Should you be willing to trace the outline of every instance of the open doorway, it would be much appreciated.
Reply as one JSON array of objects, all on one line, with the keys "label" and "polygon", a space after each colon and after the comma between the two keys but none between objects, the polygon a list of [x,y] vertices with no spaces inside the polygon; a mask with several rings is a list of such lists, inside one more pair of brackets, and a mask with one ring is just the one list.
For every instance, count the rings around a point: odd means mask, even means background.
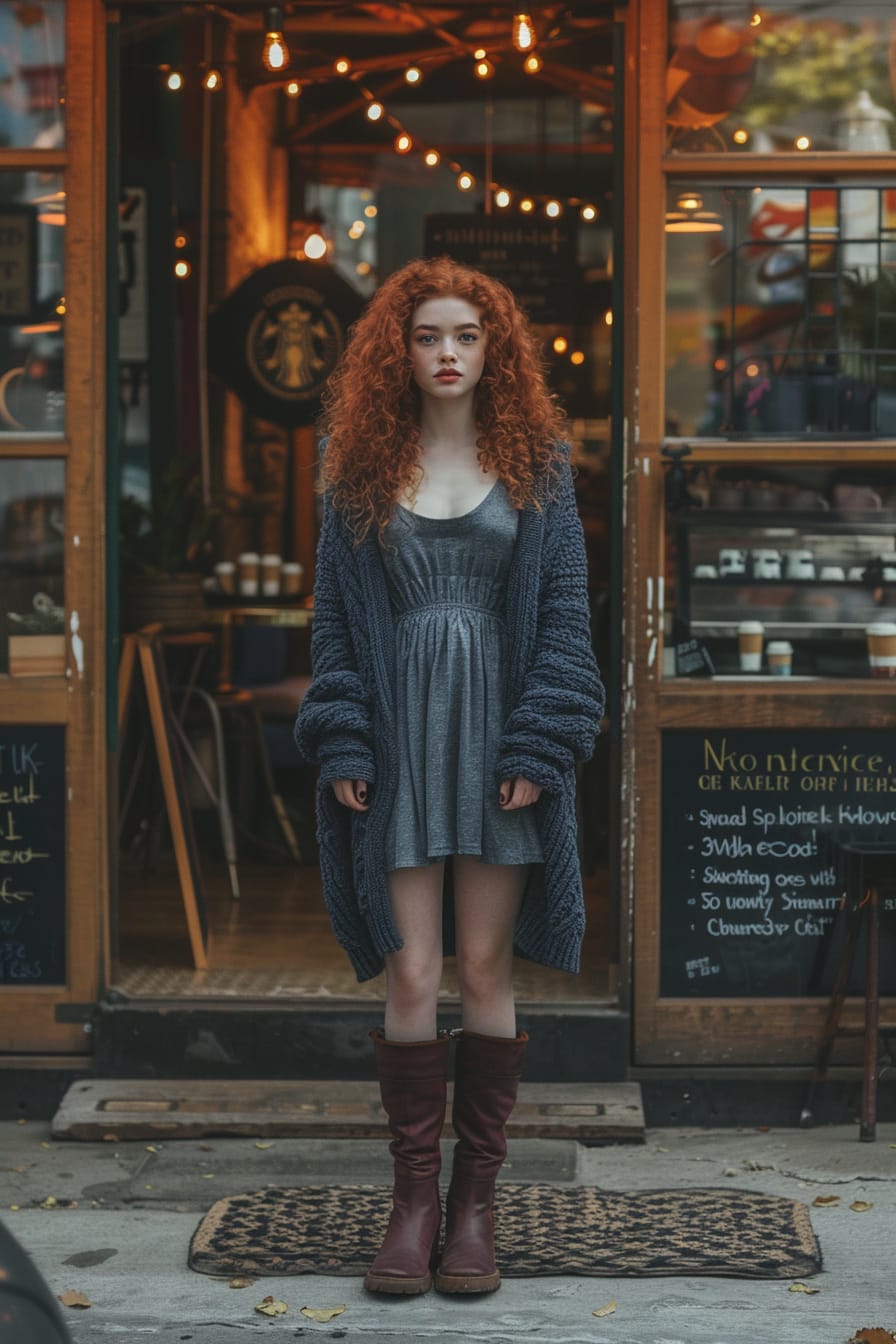
[{"label": "open doorway", "polygon": [[[304,2],[284,12],[251,3],[187,14],[171,6],[129,4],[120,11],[118,81],[120,109],[119,205],[121,304],[118,352],[122,629],[161,622],[160,651],[182,770],[180,794],[189,829],[197,936],[189,939],[184,885],[143,690],[137,684],[122,737],[115,987],[132,997],[381,998],[381,981],[359,985],[330,932],[322,904],[313,821],[314,781],[292,752],[290,725],[309,670],[310,605],[317,523],[315,418],[321,389],[351,322],[380,281],[411,257],[446,252],[505,279],[538,327],[551,382],[571,421],[578,502],[587,540],[595,645],[608,681],[613,632],[611,592],[612,284],[618,130],[612,8],[592,3],[543,6],[529,38],[503,7],[454,4],[450,23],[427,6],[339,6]],[[606,737],[579,779],[580,846],[589,926],[578,978],[518,961],[516,987],[521,1003],[594,1003],[615,998],[617,965],[610,755]],[[314,357],[284,362],[279,344],[296,290],[314,310]],[[178,579],[170,599],[146,582],[161,575]],[[450,963],[442,993],[457,996]],[[228,798],[231,838],[222,819],[221,796]]]}]

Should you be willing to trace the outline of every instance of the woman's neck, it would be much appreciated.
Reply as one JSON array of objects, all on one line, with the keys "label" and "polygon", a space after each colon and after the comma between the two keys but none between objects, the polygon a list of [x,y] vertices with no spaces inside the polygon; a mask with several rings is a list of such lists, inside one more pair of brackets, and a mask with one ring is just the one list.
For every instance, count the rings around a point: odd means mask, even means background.
[{"label": "woman's neck", "polygon": [[454,404],[424,404],[421,415],[420,430],[420,439],[423,455],[433,453],[440,456],[467,454],[476,447],[477,429],[472,407],[468,402]]}]

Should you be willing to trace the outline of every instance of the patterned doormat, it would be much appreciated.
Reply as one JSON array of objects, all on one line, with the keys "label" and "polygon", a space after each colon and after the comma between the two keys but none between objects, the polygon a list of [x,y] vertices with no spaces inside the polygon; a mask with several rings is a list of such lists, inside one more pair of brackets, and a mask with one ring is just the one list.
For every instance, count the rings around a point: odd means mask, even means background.
[{"label": "patterned doormat", "polygon": [[[612,1192],[595,1188],[499,1184],[496,1195],[497,1261],[503,1274],[512,1277],[564,1275],[604,1276],[703,1275],[774,1279],[811,1276],[821,1271],[821,1256],[806,1204],[744,1190],[693,1189],[680,1191]],[[258,1191],[218,1200],[204,1217],[191,1240],[189,1266],[198,1272],[214,1275],[362,1275],[374,1258],[385,1230],[390,1207],[389,1188],[363,1185]]]}]

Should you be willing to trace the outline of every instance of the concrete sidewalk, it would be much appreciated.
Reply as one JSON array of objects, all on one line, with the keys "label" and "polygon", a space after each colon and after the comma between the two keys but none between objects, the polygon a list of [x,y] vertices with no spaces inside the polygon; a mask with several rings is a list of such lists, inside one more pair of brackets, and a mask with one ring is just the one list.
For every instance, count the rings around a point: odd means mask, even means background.
[{"label": "concrete sidewalk", "polygon": [[[72,1289],[85,1293],[93,1306],[65,1314],[75,1344],[121,1341],[125,1344],[234,1344],[243,1339],[320,1339],[383,1344],[458,1344],[645,1344],[846,1344],[860,1327],[896,1328],[896,1124],[880,1125],[876,1144],[859,1143],[857,1126],[807,1131],[649,1130],[646,1143],[585,1149],[570,1141],[518,1140],[504,1173],[508,1180],[592,1184],[615,1190],[734,1186],[811,1202],[820,1195],[840,1198],[811,1212],[824,1257],[823,1273],[806,1282],[818,1293],[791,1292],[789,1282],[702,1278],[550,1278],[506,1281],[497,1294],[463,1300],[436,1296],[392,1300],[368,1296],[358,1279],[310,1276],[260,1279],[240,1290],[186,1268],[188,1241],[202,1213],[217,1197],[271,1185],[388,1182],[391,1170],[384,1144],[349,1140],[279,1140],[262,1149],[250,1138],[144,1144],[51,1142],[47,1124],[0,1124],[0,1212],[57,1294]],[[344,1304],[345,1312],[324,1325],[299,1315],[301,1306],[331,1307]],[[287,1315],[271,1319],[253,1310],[268,1293],[288,1304]],[[600,1318],[592,1313],[613,1300],[616,1311]],[[872,1204],[866,1212],[852,1211],[855,1200]],[[58,1206],[39,1207],[50,1196]]]}]

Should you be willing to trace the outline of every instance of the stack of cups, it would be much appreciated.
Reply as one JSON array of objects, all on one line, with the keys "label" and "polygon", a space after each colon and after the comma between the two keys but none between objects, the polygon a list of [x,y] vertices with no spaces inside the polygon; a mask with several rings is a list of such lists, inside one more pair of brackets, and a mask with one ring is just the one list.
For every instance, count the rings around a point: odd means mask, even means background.
[{"label": "stack of cups", "polygon": [[215,564],[215,574],[218,590],[222,593],[230,595],[236,591],[236,565],[231,561],[223,561]]},{"label": "stack of cups", "polygon": [[791,676],[793,647],[787,640],[769,641],[766,651],[768,670],[772,676]]},{"label": "stack of cups", "polygon": [[282,565],[281,574],[281,591],[284,596],[296,596],[301,593],[303,572],[303,566],[297,562],[288,562]]},{"label": "stack of cups", "polygon": [[764,626],[760,621],[748,620],[740,623],[738,630],[738,646],[741,672],[760,672],[762,665],[762,654],[764,631]]},{"label": "stack of cups", "polygon": [[875,678],[888,679],[896,679],[896,623],[880,622],[867,626],[866,633],[871,676]]},{"label": "stack of cups", "polygon": [[282,563],[281,556],[276,554],[263,554],[260,561],[261,573],[261,590],[263,595],[267,597],[274,597],[279,595],[281,586],[281,573]]},{"label": "stack of cups", "polygon": [[237,563],[238,587],[241,596],[252,597],[257,596],[259,590],[260,556],[254,552],[244,552],[238,556]]}]

